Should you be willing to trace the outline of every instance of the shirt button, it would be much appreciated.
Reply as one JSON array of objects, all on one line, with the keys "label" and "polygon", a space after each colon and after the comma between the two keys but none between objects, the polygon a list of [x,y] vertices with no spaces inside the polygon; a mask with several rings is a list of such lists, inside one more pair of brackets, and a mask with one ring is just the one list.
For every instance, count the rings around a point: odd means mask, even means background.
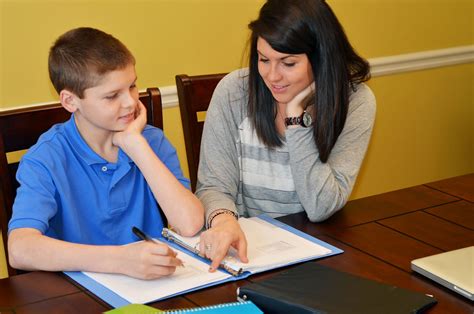
[{"label": "shirt button", "polygon": [[100,169],[104,172],[105,172],[109,169],[105,166],[104,166]]}]

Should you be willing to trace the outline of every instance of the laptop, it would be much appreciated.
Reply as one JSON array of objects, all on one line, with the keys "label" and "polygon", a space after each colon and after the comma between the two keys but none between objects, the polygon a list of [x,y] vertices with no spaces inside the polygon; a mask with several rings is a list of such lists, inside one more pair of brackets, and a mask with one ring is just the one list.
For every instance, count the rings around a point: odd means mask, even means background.
[{"label": "laptop", "polygon": [[411,269],[435,281],[444,286],[473,301],[474,301],[474,246],[463,248],[438,254],[413,260],[411,263]]}]

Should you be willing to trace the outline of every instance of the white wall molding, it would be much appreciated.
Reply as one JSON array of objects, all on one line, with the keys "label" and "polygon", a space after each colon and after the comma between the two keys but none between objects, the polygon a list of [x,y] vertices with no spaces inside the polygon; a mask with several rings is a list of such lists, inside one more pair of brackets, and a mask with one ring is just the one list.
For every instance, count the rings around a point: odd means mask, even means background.
[{"label": "white wall molding", "polygon": [[374,58],[368,60],[371,66],[371,72],[373,77],[382,76],[393,74],[427,69],[474,62],[474,45],[469,45],[443,49],[418,52],[384,57]]},{"label": "white wall molding", "polygon": [[178,106],[179,102],[178,103],[178,98],[176,85],[174,85],[170,86],[160,87],[160,92],[162,96],[162,104],[163,108],[167,108],[171,107]]},{"label": "white wall molding", "polygon": [[[464,64],[474,62],[474,45],[469,45],[443,49],[426,51],[383,57],[373,58],[368,60],[371,66],[371,71],[372,77],[384,76],[394,74],[428,69],[459,64]],[[178,99],[176,85],[160,87],[162,95],[163,108],[178,106]]]},{"label": "white wall molding", "polygon": [[[426,51],[382,57],[374,58],[368,60],[371,66],[371,71],[372,77],[385,76],[400,73],[422,70],[441,67],[460,64],[465,64],[474,62],[474,45],[461,46],[450,48]],[[163,108],[168,108],[178,106],[178,101],[177,90],[175,85],[159,87],[162,97]],[[26,106],[18,106],[0,109],[0,113],[2,111],[20,108],[24,108]],[[44,103],[38,103],[29,105],[28,107],[38,106],[54,102],[48,102]]]}]

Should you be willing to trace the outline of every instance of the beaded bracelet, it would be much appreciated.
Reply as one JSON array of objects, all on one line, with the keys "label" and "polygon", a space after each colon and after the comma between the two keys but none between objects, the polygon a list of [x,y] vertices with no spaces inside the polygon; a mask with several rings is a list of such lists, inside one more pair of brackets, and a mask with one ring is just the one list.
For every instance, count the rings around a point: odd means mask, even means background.
[{"label": "beaded bracelet", "polygon": [[211,213],[207,221],[207,229],[211,228],[213,219],[219,215],[224,214],[228,214],[232,215],[237,219],[238,219],[238,215],[234,212],[230,210],[226,209],[217,209]]}]

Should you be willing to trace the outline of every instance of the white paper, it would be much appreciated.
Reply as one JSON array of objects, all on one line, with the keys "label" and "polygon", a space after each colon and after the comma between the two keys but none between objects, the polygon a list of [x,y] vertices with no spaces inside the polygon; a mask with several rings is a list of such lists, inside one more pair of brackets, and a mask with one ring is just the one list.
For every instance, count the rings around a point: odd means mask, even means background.
[{"label": "white paper", "polygon": [[[250,263],[242,263],[238,258],[236,251],[232,248],[229,252],[223,263],[235,270],[241,269],[253,273],[282,266],[292,262],[324,255],[330,253],[330,250],[318,244],[305,239],[291,232],[274,225],[256,217],[251,218],[239,218],[239,223],[247,239],[247,255]],[[191,237],[184,237],[177,235],[175,236],[192,247],[198,248],[199,244],[199,236]]]},{"label": "white paper", "polygon": [[117,294],[131,303],[141,304],[166,297],[180,292],[206,284],[222,280],[232,275],[219,271],[212,273],[208,272],[209,266],[201,261],[186,254],[178,251],[178,256],[184,263],[185,267],[177,267],[175,273],[169,276],[151,280],[142,280],[129,277],[125,275],[115,274],[85,272],[83,273]]},{"label": "white paper", "polygon": [[[256,217],[252,218],[240,218],[239,222],[246,236],[248,245],[247,252],[249,263],[241,263],[237,257],[235,250],[230,250],[225,262],[234,269],[242,268],[246,271],[254,273],[275,268],[296,262],[319,257],[331,253],[329,249],[296,235],[290,232]],[[179,257],[184,263],[186,267],[178,267],[173,275],[153,280],[140,280],[123,275],[85,272],[84,273],[131,303],[145,303],[164,298],[187,290],[217,282],[233,276],[220,270],[213,273],[208,272],[209,265],[181,251],[177,251]],[[199,236],[189,238],[177,236],[180,240],[193,247],[198,247]]]},{"label": "white paper", "polygon": [[248,245],[247,252],[249,263],[245,264],[235,257],[234,252],[230,252],[231,256],[226,258],[226,262],[234,268],[241,267],[245,270],[254,273],[270,269],[289,264],[289,263],[306,259],[313,257],[317,257],[328,254],[331,250],[311,241],[305,239],[291,232],[255,217],[248,219],[239,219],[239,222],[246,236]]}]

